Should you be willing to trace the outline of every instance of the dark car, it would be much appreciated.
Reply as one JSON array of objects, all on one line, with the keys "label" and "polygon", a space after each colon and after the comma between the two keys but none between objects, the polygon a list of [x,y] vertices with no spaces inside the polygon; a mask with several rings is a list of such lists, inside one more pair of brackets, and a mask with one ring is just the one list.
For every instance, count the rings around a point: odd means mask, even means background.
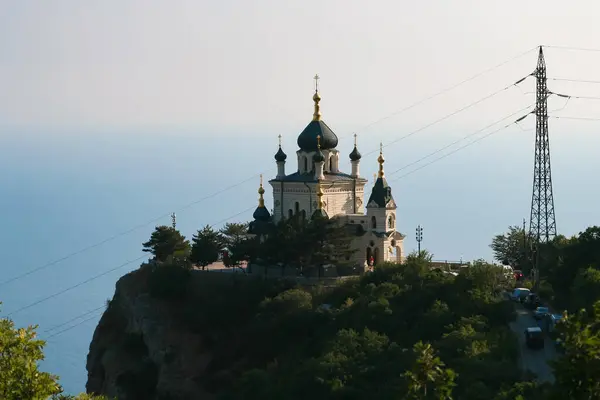
[{"label": "dark car", "polygon": [[537,320],[541,320],[546,317],[545,316],[549,314],[550,312],[548,307],[538,307],[534,310],[533,315],[533,317]]},{"label": "dark car", "polygon": [[541,300],[538,295],[534,293],[530,293],[524,298],[523,303],[526,308],[531,309],[536,309],[536,308],[541,306],[542,305]]},{"label": "dark car", "polygon": [[537,327],[530,327],[525,330],[525,338],[527,347],[534,349],[539,349],[544,348],[544,337],[541,328]]}]

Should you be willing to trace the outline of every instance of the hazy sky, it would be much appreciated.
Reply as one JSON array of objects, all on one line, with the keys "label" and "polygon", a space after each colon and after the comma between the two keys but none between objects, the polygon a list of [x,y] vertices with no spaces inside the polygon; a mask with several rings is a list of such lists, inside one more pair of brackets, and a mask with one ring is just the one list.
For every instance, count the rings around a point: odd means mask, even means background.
[{"label": "hazy sky", "polygon": [[[86,1],[0,0],[0,120],[3,125],[58,127],[138,126],[142,127],[163,125],[257,134],[279,131],[295,135],[310,118],[312,77],[318,72],[321,77],[323,118],[338,131],[352,131],[540,44],[599,47],[600,27],[597,23],[600,7],[599,1],[482,1],[478,0],[426,1],[276,1],[124,0]],[[521,78],[535,67],[534,51],[453,92],[390,121],[395,130],[410,124],[424,123],[478,99]],[[549,75],[600,79],[600,54],[548,49]],[[492,122],[531,100],[515,87],[474,111],[451,120],[457,125]],[[591,90],[586,85],[573,86],[579,93]],[[522,86],[528,91],[533,88],[531,80]],[[576,104],[579,112],[590,104]]]}]

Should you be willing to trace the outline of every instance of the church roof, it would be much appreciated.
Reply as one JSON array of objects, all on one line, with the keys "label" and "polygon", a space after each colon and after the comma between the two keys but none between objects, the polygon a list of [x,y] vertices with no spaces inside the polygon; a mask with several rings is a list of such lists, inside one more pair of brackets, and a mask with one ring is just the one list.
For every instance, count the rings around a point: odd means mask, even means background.
[{"label": "church roof", "polygon": [[[313,172],[309,173],[303,174],[296,172],[281,178],[272,179],[271,181],[298,182],[317,182],[317,178],[316,180]],[[324,172],[324,179],[321,180],[325,182],[340,181],[351,181],[355,179],[358,181],[367,181],[363,178],[355,178],[348,174],[340,172],[336,173]]]},{"label": "church roof", "polygon": [[368,201],[367,206],[373,202],[375,202],[379,207],[384,208],[393,198],[391,191],[391,188],[386,181],[385,177],[379,177],[376,181]]},{"label": "church roof", "polygon": [[312,120],[298,136],[297,143],[301,150],[309,152],[317,150],[317,136],[320,136],[320,141],[321,149],[324,150],[334,149],[338,144],[338,138],[334,132],[328,126],[323,120]]}]

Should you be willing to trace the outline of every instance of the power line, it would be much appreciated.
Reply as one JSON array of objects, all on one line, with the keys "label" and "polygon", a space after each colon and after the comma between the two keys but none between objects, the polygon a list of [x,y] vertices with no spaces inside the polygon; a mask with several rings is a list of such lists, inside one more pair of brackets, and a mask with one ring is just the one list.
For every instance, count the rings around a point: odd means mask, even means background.
[{"label": "power line", "polygon": [[380,119],[379,119],[372,123],[363,126],[360,130],[366,130],[371,126],[393,117],[400,114],[439,96],[475,79],[486,74],[511,62],[537,49],[537,46],[527,50],[492,67],[478,73],[458,83],[448,87],[428,97],[422,99],[400,110]]},{"label": "power line", "polygon": [[564,46],[546,45],[542,45],[542,47],[557,49],[566,50],[580,51],[593,52],[600,52],[600,49],[590,48],[573,47],[569,46]]},{"label": "power line", "polygon": [[528,115],[527,115],[513,122],[495,130],[468,143],[450,152],[445,154],[442,156],[435,159],[428,163],[424,164],[421,166],[404,174],[397,178],[390,180],[390,182],[395,181],[401,179],[418,171],[428,166],[449,156],[482,140],[489,137],[494,134],[503,130],[521,120]]},{"label": "power line", "polygon": [[61,334],[66,332],[79,326],[88,321],[95,319],[101,315],[97,314],[96,314],[81,321],[76,324],[64,329],[54,333],[53,334],[48,336],[45,340],[47,340]]},{"label": "power line", "polygon": [[94,276],[86,280],[55,293],[51,295],[41,299],[26,306],[20,308],[8,314],[7,313],[7,318],[11,316],[27,309],[65,293],[99,278],[117,270],[135,262],[147,257],[146,254],[142,256],[130,261],[128,261],[118,266],[108,270],[100,274]]},{"label": "power line", "polygon": [[565,98],[572,99],[570,98],[577,99],[581,99],[596,100],[600,100],[600,97],[588,96],[579,96],[566,94],[554,92],[548,90],[547,93],[550,95],[554,94],[554,95]]},{"label": "power line", "polygon": [[96,308],[88,311],[75,317],[68,320],[58,325],[56,325],[51,328],[44,330],[43,333],[47,333],[54,330],[64,326],[84,316],[98,311],[105,308],[105,304],[101,306]]},{"label": "power line", "polygon": [[549,117],[559,119],[581,120],[590,121],[600,121],[600,118],[586,117],[577,117],[563,116],[559,116],[549,115]]},{"label": "power line", "polygon": [[400,168],[388,174],[391,176],[395,174],[430,157],[438,153],[459,143],[464,140],[469,138],[497,124],[525,110],[533,106],[534,105],[529,105],[509,115],[486,126],[470,134],[447,145],[423,157]]},{"label": "power line", "polygon": [[[455,115],[487,100],[503,92],[508,89],[516,86],[516,82],[492,93],[459,109],[444,116],[409,133],[399,138],[387,143],[382,146],[387,147],[399,142],[424,130]],[[378,151],[378,149],[367,152],[364,156],[372,154]]]},{"label": "power line", "polygon": [[[112,241],[120,237],[136,231],[160,220],[169,217],[172,213],[167,213],[153,219],[111,236],[101,241],[71,253],[4,281],[0,282],[1,287],[66,260]],[[538,47],[534,47],[472,76],[408,106],[383,118],[377,120],[360,128],[359,131],[363,131],[376,124],[400,114],[473,80],[507,64],[527,54]],[[259,173],[213,193],[176,209],[178,213],[216,196],[237,187],[258,177]],[[497,92],[491,95],[467,106],[420,129],[383,146],[387,146],[396,143],[454,115],[483,101],[494,96]],[[365,155],[373,154],[376,151],[371,151]],[[499,91],[500,92],[507,89],[508,87]]]},{"label": "power line", "polygon": [[[4,286],[17,280],[21,279],[34,273],[59,263],[80,254],[100,246],[120,237],[147,226],[164,218],[171,216],[171,213],[166,213],[143,224],[138,225],[94,244],[83,248],[58,259],[52,261],[2,282],[0,282],[0,287]],[[204,201],[243,184],[259,176],[259,174],[255,174],[255,175],[240,182],[220,190],[191,203],[179,208],[178,211],[181,211],[191,207]]]},{"label": "power line", "polygon": [[549,80],[558,81],[574,82],[583,83],[600,84],[600,81],[594,80],[581,80],[577,79],[559,78],[548,78]]}]

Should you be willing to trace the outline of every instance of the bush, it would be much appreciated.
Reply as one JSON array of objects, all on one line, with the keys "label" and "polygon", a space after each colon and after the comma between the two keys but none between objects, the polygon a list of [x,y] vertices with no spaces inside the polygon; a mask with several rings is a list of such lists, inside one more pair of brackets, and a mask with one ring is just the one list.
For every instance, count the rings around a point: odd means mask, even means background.
[{"label": "bush", "polygon": [[153,267],[153,269],[149,277],[149,291],[151,296],[158,299],[173,300],[181,300],[186,298],[188,286],[191,278],[191,271],[184,267],[165,265],[158,265]]}]

